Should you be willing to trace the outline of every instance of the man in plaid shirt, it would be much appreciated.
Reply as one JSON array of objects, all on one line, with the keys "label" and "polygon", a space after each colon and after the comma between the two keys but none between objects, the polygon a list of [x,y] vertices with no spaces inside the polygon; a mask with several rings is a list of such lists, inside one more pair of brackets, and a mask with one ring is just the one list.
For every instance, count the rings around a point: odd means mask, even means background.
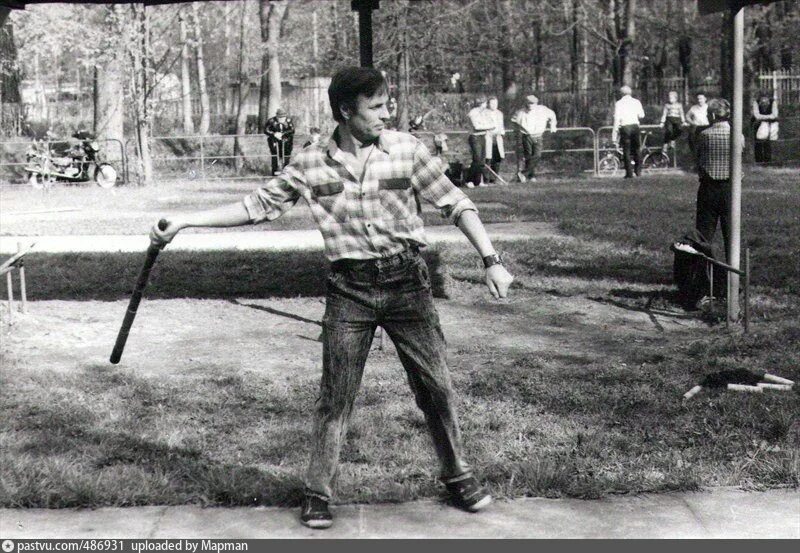
[{"label": "man in plaid shirt", "polygon": [[306,489],[300,521],[311,528],[327,528],[333,523],[329,505],[341,447],[376,327],[381,325],[393,340],[418,405],[424,413],[441,466],[441,478],[457,506],[475,512],[490,504],[491,497],[479,483],[464,458],[453,390],[446,360],[446,347],[432,297],[429,271],[418,250],[426,246],[420,204],[421,199],[438,207],[442,214],[461,229],[484,259],[486,285],[496,298],[505,298],[513,277],[504,268],[469,198],[446,178],[423,144],[411,135],[385,130],[389,118],[387,84],[379,71],[366,68],[347,68],[333,76],[328,95],[337,127],[326,147],[310,146],[297,155],[281,173],[240,202],[212,210],[166,217],[170,224],[163,232],[154,224],[150,234],[154,244],[165,245],[184,227],[225,227],[276,220],[302,197],[308,204],[325,242],[325,254],[331,262],[323,324],[323,375],[315,411],[311,459],[305,480]]},{"label": "man in plaid shirt", "polygon": [[731,128],[729,123],[730,111],[730,104],[725,99],[712,99],[708,104],[708,115],[710,126],[698,134],[697,145],[698,172],[700,183],[697,195],[696,218],[696,228],[707,242],[711,243],[715,234],[718,220],[720,222],[727,256],[728,252],[730,204],[731,200],[730,165],[730,142]]}]

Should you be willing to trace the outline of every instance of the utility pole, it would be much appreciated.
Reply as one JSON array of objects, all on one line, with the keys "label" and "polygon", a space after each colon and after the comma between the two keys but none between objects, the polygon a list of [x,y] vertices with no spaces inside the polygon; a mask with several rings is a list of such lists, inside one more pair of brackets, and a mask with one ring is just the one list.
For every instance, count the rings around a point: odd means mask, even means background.
[{"label": "utility pole", "polygon": [[[733,90],[730,165],[731,191],[730,220],[730,239],[728,257],[728,263],[735,268],[740,269],[741,201],[742,169],[742,135],[743,113],[743,63],[744,41],[744,9],[740,7],[732,8],[733,16]],[[728,325],[739,320],[739,274],[729,271],[728,276],[727,303],[727,319]]]},{"label": "utility pole", "polygon": [[372,11],[379,8],[379,0],[351,0],[351,9],[358,12],[359,22],[359,27],[360,63],[362,67],[373,67],[373,44],[372,21]]}]

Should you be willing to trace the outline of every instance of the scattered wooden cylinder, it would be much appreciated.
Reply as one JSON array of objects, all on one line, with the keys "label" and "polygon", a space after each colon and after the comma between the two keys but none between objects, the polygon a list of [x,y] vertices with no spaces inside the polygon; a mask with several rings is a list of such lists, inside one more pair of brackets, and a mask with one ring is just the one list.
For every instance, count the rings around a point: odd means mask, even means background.
[{"label": "scattered wooden cylinder", "polygon": [[794,385],[794,381],[774,375],[769,373],[765,373],[763,379],[773,383],[789,385]]},{"label": "scattered wooden cylinder", "polygon": [[782,390],[788,391],[793,389],[792,385],[785,384],[767,383],[758,383],[758,387],[765,389]]},{"label": "scattered wooden cylinder", "polygon": [[698,393],[702,390],[702,386],[700,385],[696,385],[684,394],[683,397],[685,399],[689,399]]},{"label": "scattered wooden cylinder", "polygon": [[764,389],[756,385],[756,386],[728,383],[726,388],[730,391],[748,392],[755,393],[762,393]]}]

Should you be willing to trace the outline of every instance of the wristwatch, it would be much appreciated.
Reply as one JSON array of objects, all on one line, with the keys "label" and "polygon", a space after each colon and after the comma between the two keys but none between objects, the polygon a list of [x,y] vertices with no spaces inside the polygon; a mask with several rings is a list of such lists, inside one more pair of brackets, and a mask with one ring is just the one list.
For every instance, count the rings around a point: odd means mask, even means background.
[{"label": "wristwatch", "polygon": [[495,253],[490,255],[485,256],[482,258],[484,267],[488,269],[490,267],[494,265],[502,265],[503,262],[499,254]]}]

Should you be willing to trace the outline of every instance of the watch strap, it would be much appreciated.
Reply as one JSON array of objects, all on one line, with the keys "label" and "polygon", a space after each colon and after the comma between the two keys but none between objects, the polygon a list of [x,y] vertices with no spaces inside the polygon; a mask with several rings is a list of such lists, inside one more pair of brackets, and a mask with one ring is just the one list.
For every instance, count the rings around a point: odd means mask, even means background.
[{"label": "watch strap", "polygon": [[490,255],[485,256],[482,258],[484,266],[484,268],[488,268],[494,265],[500,264],[502,265],[503,263],[500,255],[495,253]]}]

